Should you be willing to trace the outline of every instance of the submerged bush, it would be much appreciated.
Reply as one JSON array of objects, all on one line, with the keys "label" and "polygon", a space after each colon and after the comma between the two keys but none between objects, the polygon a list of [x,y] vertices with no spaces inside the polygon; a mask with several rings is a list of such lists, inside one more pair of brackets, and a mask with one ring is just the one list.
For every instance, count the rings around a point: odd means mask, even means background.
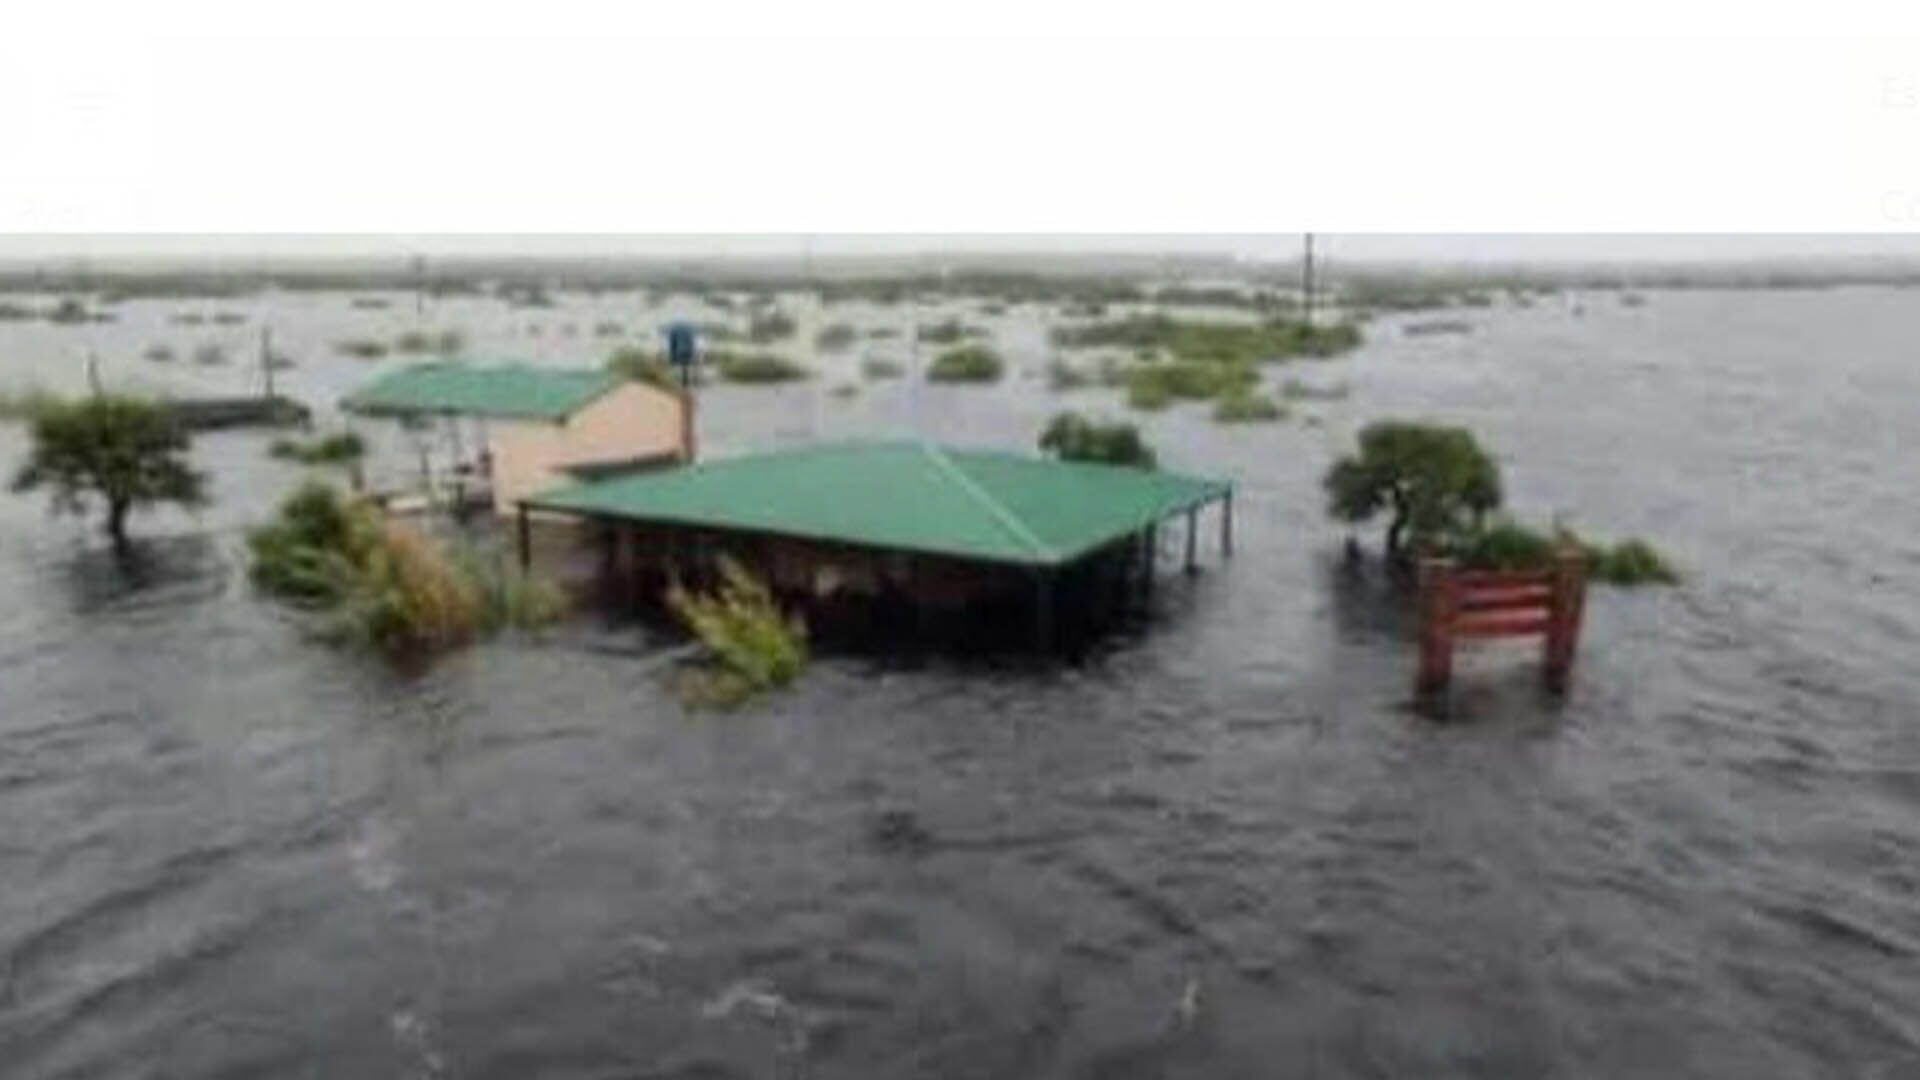
[{"label": "submerged bush", "polygon": [[416,530],[386,521],[370,505],[350,502],[328,485],[309,481],[284,501],[273,521],[249,533],[250,577],[257,588],[285,601],[325,615],[319,628],[329,640],[370,647],[394,659],[430,655],[507,626],[532,627],[564,613],[564,598],[555,587],[503,567],[503,560],[468,551],[456,553]]},{"label": "submerged bush", "polygon": [[893,361],[877,358],[870,358],[863,361],[861,369],[864,378],[871,380],[891,379],[901,377],[906,372],[902,364]]},{"label": "submerged bush", "polygon": [[1004,374],[1005,364],[997,352],[984,346],[970,345],[948,350],[940,354],[928,368],[926,378],[934,382],[997,382]]},{"label": "submerged bush", "polygon": [[1083,325],[1056,327],[1051,333],[1055,343],[1063,347],[1093,347],[1110,346],[1168,352],[1179,360],[1250,365],[1304,356],[1325,357],[1348,351],[1361,343],[1361,332],[1355,324],[1345,323],[1324,326],[1289,319],[1258,323],[1183,320],[1162,314],[1145,314]]},{"label": "submerged bush", "polygon": [[1571,545],[1580,551],[1590,580],[1620,586],[1677,584],[1681,578],[1671,564],[1648,542],[1634,537],[1611,546],[1586,540],[1564,528],[1550,532],[1534,529],[1504,516],[1464,539],[1452,553],[1463,565],[1476,569],[1523,570],[1544,568],[1552,562],[1556,552]]},{"label": "submerged bush", "polygon": [[1089,385],[1094,380],[1088,373],[1055,356],[1049,363],[1047,371],[1049,388],[1055,391],[1065,391],[1083,388]]},{"label": "submerged bush", "polygon": [[1586,547],[1589,574],[1595,579],[1610,584],[1628,586],[1647,584],[1671,585],[1679,582],[1680,574],[1650,543],[1637,537],[1617,543],[1610,550],[1601,545]]},{"label": "submerged bush", "polygon": [[760,384],[802,380],[812,377],[810,369],[781,355],[770,353],[738,353],[718,351],[709,354],[708,360],[721,379],[731,382]]},{"label": "submerged bush", "polygon": [[954,344],[970,337],[984,336],[985,331],[980,328],[967,325],[956,319],[948,319],[938,323],[919,326],[916,331],[917,340],[932,344]]},{"label": "submerged bush", "polygon": [[1079,461],[1146,468],[1156,467],[1156,453],[1147,445],[1136,426],[1122,422],[1102,423],[1090,420],[1075,412],[1056,413],[1038,439],[1040,450],[1066,461]]},{"label": "submerged bush", "polygon": [[816,334],[815,341],[816,348],[822,351],[839,352],[849,348],[857,339],[858,335],[855,327],[846,323],[834,323],[825,327]]},{"label": "submerged bush", "polygon": [[370,360],[382,358],[388,354],[388,347],[384,342],[370,339],[350,339],[334,343],[334,349],[340,353],[359,359]]},{"label": "submerged bush", "polygon": [[1279,420],[1285,416],[1285,410],[1269,397],[1254,392],[1250,389],[1238,388],[1224,394],[1216,400],[1212,417],[1216,422],[1231,423],[1269,422]]},{"label": "submerged bush", "polygon": [[793,317],[777,310],[761,313],[756,313],[750,317],[747,332],[748,339],[757,344],[764,344],[793,337],[797,330],[797,322]]},{"label": "submerged bush", "polygon": [[143,351],[142,355],[144,359],[151,362],[162,363],[171,362],[176,358],[174,350],[169,346],[162,344],[156,344],[150,346]]},{"label": "submerged bush", "polygon": [[610,354],[604,366],[612,374],[631,381],[637,381],[664,388],[677,388],[681,380],[663,356],[653,349],[639,346],[623,346]]},{"label": "submerged bush", "polygon": [[269,455],[278,459],[295,461],[304,464],[339,464],[353,461],[363,457],[366,449],[363,438],[355,432],[342,432],[317,439],[304,441],[287,438],[276,439],[269,445]]},{"label": "submerged bush", "polygon": [[757,693],[790,684],[804,669],[809,659],[807,627],[798,616],[782,613],[768,585],[734,560],[723,556],[719,561],[720,581],[712,592],[695,592],[676,581],[667,592],[668,607],[706,649],[708,665],[683,686],[684,693],[696,704],[727,706],[741,703]]},{"label": "submerged bush", "polygon": [[1258,373],[1251,366],[1237,363],[1225,364],[1177,360],[1171,362],[1139,364],[1127,369],[1125,375],[1129,404],[1140,409],[1159,409],[1176,400],[1201,400],[1250,391],[1258,382]]}]

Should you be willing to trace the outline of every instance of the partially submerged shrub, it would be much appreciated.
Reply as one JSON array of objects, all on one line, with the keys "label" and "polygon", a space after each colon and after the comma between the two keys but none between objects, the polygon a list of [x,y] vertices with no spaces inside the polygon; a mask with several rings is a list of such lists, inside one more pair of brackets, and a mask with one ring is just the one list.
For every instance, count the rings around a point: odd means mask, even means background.
[{"label": "partially submerged shrub", "polygon": [[1091,375],[1058,357],[1054,357],[1049,363],[1047,371],[1049,387],[1055,391],[1067,391],[1086,387],[1093,381]]},{"label": "partially submerged shrub", "polygon": [[388,347],[384,342],[370,339],[350,339],[334,343],[335,351],[358,359],[369,360],[378,359],[388,355]]},{"label": "partially submerged shrub", "polygon": [[815,345],[818,350],[829,352],[839,352],[849,348],[857,339],[857,330],[849,323],[834,323],[825,327],[816,334]]},{"label": "partially submerged shrub", "polygon": [[1216,422],[1229,423],[1271,422],[1284,418],[1285,410],[1271,398],[1241,387],[1224,394],[1216,400],[1212,416]]},{"label": "partially submerged shrub", "polygon": [[403,332],[394,342],[393,351],[400,353],[415,354],[430,352],[441,355],[457,354],[464,346],[464,336],[459,330],[445,330],[436,332],[416,331]]},{"label": "partially submerged shrub", "polygon": [[1650,543],[1637,537],[1617,543],[1610,550],[1601,545],[1586,546],[1589,573],[1596,580],[1615,585],[1630,586],[1645,584],[1673,585],[1680,581],[1679,573]]},{"label": "partially submerged shrub", "polygon": [[803,380],[811,377],[812,370],[783,356],[771,353],[738,353],[719,351],[709,354],[708,360],[721,379],[731,382],[759,384]]},{"label": "partially submerged shrub", "polygon": [[150,362],[163,363],[172,362],[176,357],[174,350],[169,346],[162,344],[156,344],[150,346],[143,351],[142,355],[144,359]]},{"label": "partially submerged shrub", "polygon": [[623,378],[665,388],[678,387],[680,380],[668,362],[655,350],[639,346],[624,346],[617,349],[608,357],[605,366],[608,371]]},{"label": "partially submerged shrub", "polygon": [[937,382],[996,382],[1004,375],[1005,364],[997,352],[984,346],[970,345],[948,350],[940,354],[927,369],[927,380]]},{"label": "partially submerged shrub", "polygon": [[970,337],[984,336],[985,331],[980,328],[967,325],[956,319],[948,319],[938,323],[919,326],[915,334],[919,341],[934,344],[954,344]]},{"label": "partially submerged shrub", "polygon": [[284,501],[273,521],[249,533],[250,578],[258,588],[285,601],[326,615],[319,629],[332,640],[371,647],[393,658],[427,656],[504,627],[531,627],[550,621],[564,612],[564,597],[555,587],[504,567],[500,557],[487,558],[474,552],[453,552],[416,530],[386,521],[369,505],[350,502],[328,485],[309,481]]},{"label": "partially submerged shrub", "polygon": [[1281,386],[1281,398],[1286,401],[1330,401],[1343,400],[1350,395],[1350,385],[1344,382],[1324,387],[1316,387],[1296,378],[1287,378]]},{"label": "partially submerged shrub", "polygon": [[359,434],[349,431],[305,441],[287,438],[276,439],[269,445],[269,454],[274,458],[293,461],[303,464],[342,464],[357,460],[365,455],[365,442]]},{"label": "partially submerged shrub", "polygon": [[226,354],[223,348],[217,344],[209,343],[197,347],[194,353],[194,363],[204,366],[213,366],[222,365],[227,362]]},{"label": "partially submerged shrub", "polygon": [[1463,540],[1452,553],[1463,565],[1477,569],[1514,570],[1540,569],[1550,564],[1557,551],[1570,546],[1580,550],[1590,579],[1616,586],[1667,585],[1679,583],[1679,573],[1649,542],[1634,537],[1609,547],[1604,543],[1586,541],[1567,528],[1550,532],[1534,529],[1512,519],[1502,517]]},{"label": "partially submerged shrub", "polygon": [[1152,469],[1156,466],[1156,454],[1145,442],[1136,426],[1122,422],[1102,423],[1090,420],[1075,412],[1067,411],[1055,415],[1039,438],[1038,445],[1041,450],[1067,461],[1081,461]]},{"label": "partially submerged shrub", "polygon": [[760,344],[791,338],[797,330],[797,322],[793,317],[777,310],[751,315],[746,335],[750,341]]},{"label": "partially submerged shrub", "polygon": [[758,693],[790,684],[805,667],[809,657],[807,628],[799,616],[782,613],[768,585],[734,560],[723,556],[719,561],[720,580],[715,589],[705,593],[693,591],[676,581],[667,592],[669,608],[706,649],[708,665],[683,688],[696,703],[723,706],[737,704]]},{"label": "partially submerged shrub", "polygon": [[877,358],[869,358],[863,361],[861,369],[863,377],[872,380],[890,379],[901,377],[905,372],[903,365],[893,361]]},{"label": "partially submerged shrub", "polygon": [[1258,373],[1249,365],[1176,360],[1171,362],[1139,364],[1127,369],[1125,376],[1130,405],[1136,408],[1151,409],[1161,408],[1175,400],[1202,400],[1250,390],[1258,383]]}]

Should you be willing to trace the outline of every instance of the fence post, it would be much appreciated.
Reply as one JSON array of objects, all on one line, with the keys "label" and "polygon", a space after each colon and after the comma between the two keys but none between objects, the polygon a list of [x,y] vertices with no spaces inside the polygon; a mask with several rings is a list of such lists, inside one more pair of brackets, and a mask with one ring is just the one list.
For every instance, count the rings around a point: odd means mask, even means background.
[{"label": "fence post", "polygon": [[1416,691],[1423,695],[1444,690],[1450,682],[1454,647],[1454,619],[1457,609],[1458,586],[1454,578],[1452,560],[1437,558],[1422,558],[1419,564],[1419,615],[1420,657]]},{"label": "fence post", "polygon": [[1577,549],[1568,548],[1556,553],[1552,578],[1549,623],[1544,645],[1543,665],[1546,684],[1555,694],[1565,692],[1569,681],[1583,615],[1585,584],[1585,562],[1583,554]]}]

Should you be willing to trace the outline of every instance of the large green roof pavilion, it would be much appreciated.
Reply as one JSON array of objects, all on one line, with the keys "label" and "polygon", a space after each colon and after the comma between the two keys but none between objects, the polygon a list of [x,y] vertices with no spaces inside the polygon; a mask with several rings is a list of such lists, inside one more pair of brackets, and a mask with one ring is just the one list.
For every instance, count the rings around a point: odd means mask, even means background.
[{"label": "large green roof pavilion", "polygon": [[527,560],[528,511],[564,514],[611,525],[643,526],[653,531],[768,538],[839,548],[914,555],[1028,571],[1042,583],[1085,559],[1147,537],[1168,517],[1188,515],[1188,565],[1194,558],[1193,530],[1201,507],[1222,502],[1222,548],[1230,546],[1231,487],[1228,483],[1145,469],[1042,459],[1007,452],[957,449],[904,441],[834,443],[720,459],[671,470],[627,475],[538,494],[520,502],[521,554]]}]

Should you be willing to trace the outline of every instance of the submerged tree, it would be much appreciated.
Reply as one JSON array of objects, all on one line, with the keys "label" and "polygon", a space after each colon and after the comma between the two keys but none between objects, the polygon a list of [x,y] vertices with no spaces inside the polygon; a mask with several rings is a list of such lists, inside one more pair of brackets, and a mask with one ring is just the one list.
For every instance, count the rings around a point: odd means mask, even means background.
[{"label": "submerged tree", "polygon": [[1055,415],[1039,438],[1039,449],[1068,461],[1084,461],[1152,469],[1156,464],[1156,454],[1143,440],[1137,427],[1124,422],[1102,423],[1090,420],[1076,412],[1066,411]]},{"label": "submerged tree", "polygon": [[1467,429],[1388,419],[1370,424],[1359,433],[1359,453],[1341,458],[1330,467],[1323,480],[1331,516],[1354,524],[1367,521],[1383,510],[1389,515],[1385,549],[1390,557],[1401,557],[1409,543],[1418,548],[1445,548],[1482,529],[1488,515],[1502,504],[1502,490],[1498,467]]},{"label": "submerged tree", "polygon": [[13,490],[23,492],[48,487],[56,513],[86,514],[90,499],[97,497],[106,508],[105,529],[117,550],[127,549],[126,519],[129,511],[165,502],[191,507],[205,503],[206,477],[188,464],[189,437],[164,406],[138,398],[106,395],[53,404],[34,417],[32,454],[13,480]]}]

